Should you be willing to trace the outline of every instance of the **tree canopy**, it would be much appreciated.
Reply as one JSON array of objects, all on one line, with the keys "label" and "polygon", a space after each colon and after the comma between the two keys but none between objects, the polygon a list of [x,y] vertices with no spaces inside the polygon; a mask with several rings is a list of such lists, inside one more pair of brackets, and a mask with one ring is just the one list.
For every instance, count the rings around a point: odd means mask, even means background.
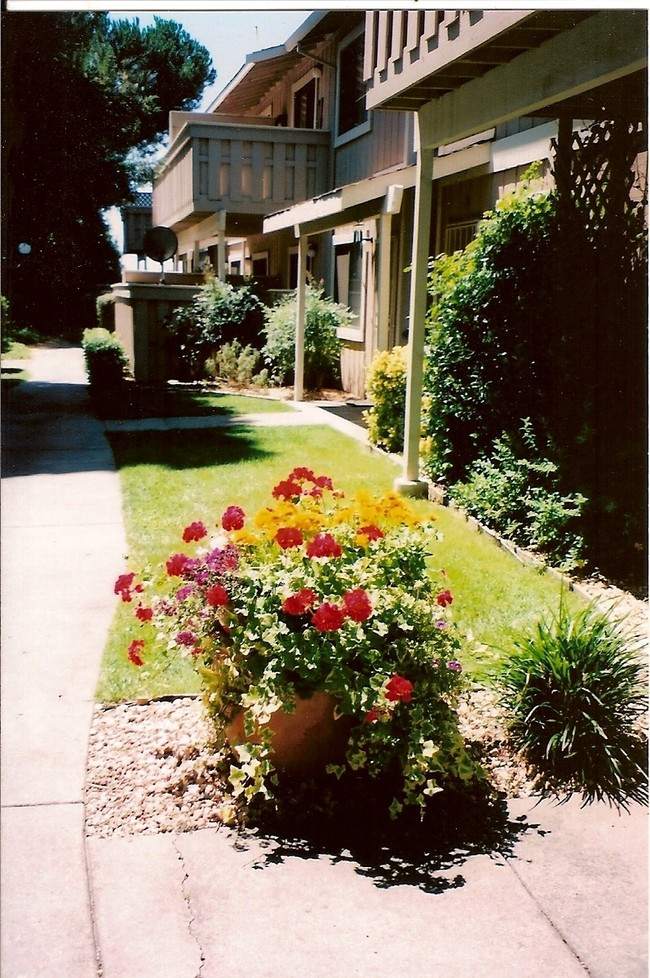
[{"label": "tree canopy", "polygon": [[[213,82],[215,74],[209,53],[176,22],[157,17],[152,26],[141,28],[139,21],[111,20],[105,12],[11,12],[2,14],[3,44],[2,74],[4,123],[2,136],[3,190],[3,293],[8,294],[12,321],[52,334],[78,336],[83,328],[94,325],[94,300],[100,288],[119,277],[118,257],[102,217],[102,210],[128,202],[149,158],[166,134],[169,111],[195,109],[205,86]],[[32,247],[28,255],[21,255],[17,246],[23,241]]]}]

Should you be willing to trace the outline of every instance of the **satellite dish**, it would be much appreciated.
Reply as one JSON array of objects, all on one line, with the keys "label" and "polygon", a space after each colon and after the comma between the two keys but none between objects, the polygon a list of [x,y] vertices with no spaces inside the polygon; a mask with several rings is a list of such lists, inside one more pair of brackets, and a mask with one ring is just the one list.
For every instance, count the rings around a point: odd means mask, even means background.
[{"label": "satellite dish", "polygon": [[161,282],[164,281],[164,275],[162,275],[164,262],[176,254],[178,243],[177,237],[174,231],[170,228],[162,226],[157,226],[147,230],[144,236],[143,243],[144,250],[146,255],[153,260],[161,263]]}]

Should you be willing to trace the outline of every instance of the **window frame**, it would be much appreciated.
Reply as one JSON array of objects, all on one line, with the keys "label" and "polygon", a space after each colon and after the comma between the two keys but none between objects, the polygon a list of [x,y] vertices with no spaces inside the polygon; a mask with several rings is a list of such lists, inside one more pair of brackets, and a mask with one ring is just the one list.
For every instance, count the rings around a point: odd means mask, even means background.
[{"label": "window frame", "polygon": [[364,26],[360,25],[357,29],[351,32],[342,40],[338,48],[337,55],[336,88],[333,147],[337,148],[369,132],[372,126],[372,110],[366,109],[366,119],[344,133],[339,134],[341,94],[341,62],[343,52],[364,33]]}]

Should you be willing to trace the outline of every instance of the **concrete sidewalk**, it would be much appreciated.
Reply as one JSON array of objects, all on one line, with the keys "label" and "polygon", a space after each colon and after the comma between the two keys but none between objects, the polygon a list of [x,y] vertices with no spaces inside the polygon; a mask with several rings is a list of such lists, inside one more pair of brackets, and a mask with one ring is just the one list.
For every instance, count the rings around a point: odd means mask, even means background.
[{"label": "concrete sidewalk", "polygon": [[[101,424],[88,415],[81,351],[72,349],[38,351],[28,365],[32,381],[16,389],[5,421],[3,482],[2,887],[2,978],[284,978],[289,975],[317,978],[444,978],[647,978],[647,810],[637,807],[622,816],[602,805],[510,803],[509,845],[472,848],[461,835],[437,866],[406,865],[389,852],[374,861],[344,847],[330,852],[255,834],[240,837],[223,827],[184,834],[84,839],[84,781],[93,696],[103,645],[115,605],[111,589],[126,554],[117,477]],[[333,413],[308,405],[297,410],[325,424]],[[278,424],[298,413],[272,415]]]}]

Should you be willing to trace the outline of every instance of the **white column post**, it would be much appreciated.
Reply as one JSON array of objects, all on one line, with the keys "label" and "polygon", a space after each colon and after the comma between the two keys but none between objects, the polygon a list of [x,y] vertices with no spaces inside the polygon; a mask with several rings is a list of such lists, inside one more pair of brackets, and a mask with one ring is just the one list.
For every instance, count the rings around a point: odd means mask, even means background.
[{"label": "white column post", "polygon": [[226,280],[226,239],[225,235],[226,217],[226,211],[222,210],[217,213],[217,236],[218,240],[217,249],[217,275],[219,280],[223,282]]},{"label": "white column post", "polygon": [[296,232],[298,239],[298,261],[296,317],[294,377],[294,401],[302,401],[304,392],[304,340],[305,334],[306,300],[307,252],[308,237],[300,233],[298,226]]},{"label": "white column post", "polygon": [[403,476],[395,482],[395,489],[403,494],[418,495],[426,493],[426,483],[419,480],[419,452],[425,328],[425,318],[427,306],[427,283],[431,219],[433,148],[423,145],[418,123],[418,146],[415,205],[409,316],[409,331],[407,361],[407,382],[403,464]]}]

